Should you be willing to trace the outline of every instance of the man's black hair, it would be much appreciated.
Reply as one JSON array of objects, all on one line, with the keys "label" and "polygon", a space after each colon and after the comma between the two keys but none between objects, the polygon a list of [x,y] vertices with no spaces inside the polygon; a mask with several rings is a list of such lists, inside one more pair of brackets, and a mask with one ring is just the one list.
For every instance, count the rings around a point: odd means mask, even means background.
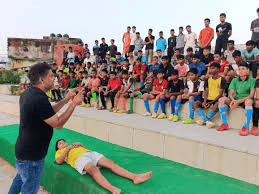
[{"label": "man's black hair", "polygon": [[230,43],[234,45],[234,40],[228,40],[228,43]]},{"label": "man's black hair", "polygon": [[87,42],[86,44],[85,42],[85,46],[88,46]]},{"label": "man's black hair", "polygon": [[55,149],[57,152],[58,148],[58,144],[60,140],[61,141],[67,142],[63,139],[60,139],[56,141]]},{"label": "man's black hair", "polygon": [[69,73],[75,74],[75,72],[73,71],[69,71]]},{"label": "man's black hair", "polygon": [[111,70],[110,75],[112,74],[116,76],[118,74],[114,71],[112,71]]},{"label": "man's black hair", "polygon": [[98,70],[94,69],[90,72],[94,72],[97,73],[97,71]]},{"label": "man's black hair", "polygon": [[178,28],[183,30],[183,27],[181,26]]},{"label": "man's black hair", "polygon": [[142,50],[139,50],[137,51],[142,53]]},{"label": "man's black hair", "polygon": [[84,72],[83,70],[83,74],[87,74],[89,73],[85,70]]},{"label": "man's black hair", "polygon": [[122,76],[124,74],[128,74],[128,71],[127,70],[123,70],[122,72]]},{"label": "man's black hair", "polygon": [[173,29],[170,30],[171,32],[175,30]]},{"label": "man's black hair", "polygon": [[104,60],[101,62],[107,64],[107,62],[108,61]]},{"label": "man's black hair", "polygon": [[151,29],[147,30],[153,32],[153,30]]},{"label": "man's black hair", "polygon": [[121,53],[119,52],[117,52],[116,55],[121,55]]},{"label": "man's black hair", "polygon": [[95,40],[95,42],[98,42],[98,40]]},{"label": "man's black hair", "polygon": [[136,32],[136,34],[140,34],[140,32]]},{"label": "man's black hair", "polygon": [[152,57],[158,59],[158,56],[154,56]]},{"label": "man's black hair", "polygon": [[117,63],[118,62],[114,61],[111,63],[117,65]]},{"label": "man's black hair", "polygon": [[193,58],[200,59],[200,56],[197,54],[195,54],[191,57]]},{"label": "man's black hair", "polygon": [[59,70],[58,72],[62,72],[63,74],[63,70]]},{"label": "man's black hair", "polygon": [[258,7],[256,11],[259,12],[259,8]]},{"label": "man's black hair", "polygon": [[52,71],[55,75],[56,74],[56,70],[52,69]]},{"label": "man's black hair", "polygon": [[112,39],[110,40],[114,42],[116,40]]},{"label": "man's black hair", "polygon": [[212,49],[208,46],[203,49],[206,50],[212,51],[210,50]]},{"label": "man's black hair", "polygon": [[176,58],[179,60],[180,59],[184,59],[184,55],[180,55]]},{"label": "man's black hair", "polygon": [[161,49],[157,49],[157,53],[159,51],[163,52],[162,51]]},{"label": "man's black hair", "polygon": [[196,75],[198,74],[198,70],[195,68],[191,68],[189,71],[189,73],[192,73]]},{"label": "man's black hair", "polygon": [[222,56],[221,52],[219,51],[217,52],[215,52],[214,55],[217,54],[221,56]]},{"label": "man's black hair", "polygon": [[69,46],[69,49],[73,49],[73,47]]},{"label": "man's black hair", "polygon": [[187,25],[186,28],[188,27],[192,27],[189,25]]},{"label": "man's black hair", "polygon": [[179,73],[177,69],[173,69],[170,75],[177,75],[178,77]]},{"label": "man's black hair", "polygon": [[163,56],[162,59],[168,60],[168,57],[167,56]]},{"label": "man's black hair", "polygon": [[156,77],[158,73],[158,70],[157,69],[153,71],[153,75]]},{"label": "man's black hair", "polygon": [[220,64],[215,62],[211,64],[211,67],[215,67],[219,69],[221,68]]},{"label": "man's black hair", "polygon": [[241,56],[241,52],[239,50],[235,50],[232,55],[233,57],[240,56]]},{"label": "man's black hair", "polygon": [[74,67],[74,63],[72,62],[70,62],[69,65],[73,65]]},{"label": "man's black hair", "polygon": [[250,40],[246,42],[246,46],[250,45],[254,45],[254,41]]},{"label": "man's black hair", "polygon": [[225,13],[221,13],[220,16],[224,16],[226,19],[226,14]]},{"label": "man's black hair", "polygon": [[125,58],[124,63],[125,61],[130,62],[128,61],[130,60],[126,59]]},{"label": "man's black hair", "polygon": [[180,51],[180,49],[178,48],[176,48],[175,51]]},{"label": "man's black hair", "polygon": [[105,40],[104,36],[102,39],[101,37],[101,40]]},{"label": "man's black hair", "polygon": [[158,74],[160,73],[165,74],[165,71],[162,69],[158,69],[157,75]]},{"label": "man's black hair", "polygon": [[188,47],[186,51],[188,52],[193,51],[193,48],[192,47]]},{"label": "man's black hair", "polygon": [[163,33],[163,31],[158,32],[161,33]]},{"label": "man's black hair", "polygon": [[131,29],[130,25],[129,27],[128,25],[127,30],[128,28]]},{"label": "man's black hair", "polygon": [[107,69],[105,68],[101,71],[107,73],[108,73]]},{"label": "man's black hair", "polygon": [[25,72],[29,72],[29,70],[25,70]]},{"label": "man's black hair", "polygon": [[36,85],[40,83],[39,82],[40,78],[44,78],[48,75],[49,71],[50,69],[51,71],[51,66],[49,64],[39,63],[37,64],[36,64],[32,66],[31,67],[29,71],[28,76],[32,85]]},{"label": "man's black hair", "polygon": [[210,19],[209,18],[205,18],[205,21],[209,21],[210,24]]},{"label": "man's black hair", "polygon": [[136,60],[136,61],[140,61],[141,63],[141,59],[139,58],[137,59]]},{"label": "man's black hair", "polygon": [[248,70],[249,66],[246,62],[243,62],[239,64],[239,67],[242,66],[247,68]]}]

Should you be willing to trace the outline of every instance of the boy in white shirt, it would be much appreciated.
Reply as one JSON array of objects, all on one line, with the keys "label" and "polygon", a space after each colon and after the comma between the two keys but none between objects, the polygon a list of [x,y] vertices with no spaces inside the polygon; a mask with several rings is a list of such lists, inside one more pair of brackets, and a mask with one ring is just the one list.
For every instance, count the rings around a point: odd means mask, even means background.
[{"label": "boy in white shirt", "polygon": [[188,54],[187,53],[187,48],[192,47],[194,52],[195,52],[195,49],[197,41],[197,35],[196,33],[191,31],[191,27],[192,26],[188,25],[187,24],[186,29],[188,33],[184,36],[184,41],[185,45],[184,50],[184,55]]}]

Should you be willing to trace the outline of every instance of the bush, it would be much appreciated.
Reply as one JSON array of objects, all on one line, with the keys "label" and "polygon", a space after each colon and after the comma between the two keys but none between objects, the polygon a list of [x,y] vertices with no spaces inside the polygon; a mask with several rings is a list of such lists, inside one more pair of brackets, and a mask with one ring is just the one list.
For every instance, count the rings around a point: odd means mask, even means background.
[{"label": "bush", "polygon": [[19,84],[20,82],[20,78],[21,74],[16,72],[12,70],[8,70],[4,72],[0,72],[0,84]]}]

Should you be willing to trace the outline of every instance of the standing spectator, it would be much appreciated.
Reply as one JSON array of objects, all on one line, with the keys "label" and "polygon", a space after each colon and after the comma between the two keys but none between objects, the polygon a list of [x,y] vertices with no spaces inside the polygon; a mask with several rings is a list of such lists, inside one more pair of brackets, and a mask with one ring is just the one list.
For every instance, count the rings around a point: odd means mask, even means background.
[{"label": "standing spectator", "polygon": [[136,28],[134,25],[132,28],[132,33],[130,33],[130,40],[131,40],[130,44],[129,51],[132,51],[133,52],[135,48],[136,33]]},{"label": "standing spectator", "polygon": [[256,48],[254,48],[254,42],[250,40],[246,42],[246,49],[242,50],[241,54],[243,59],[243,61],[247,62],[248,64],[249,62],[249,67],[252,72],[253,77],[256,78],[257,74],[258,65],[259,55],[259,50]]},{"label": "standing spectator", "polygon": [[74,47],[75,57],[75,61],[77,59],[79,54],[83,55],[83,48],[82,43],[80,40],[77,45],[77,46]]},{"label": "standing spectator", "polygon": [[171,29],[170,32],[170,37],[168,39],[168,47],[167,54],[169,62],[170,65],[171,63],[171,58],[173,57],[175,49],[176,49],[176,44],[177,36],[174,35],[175,31],[174,33],[174,29]]},{"label": "standing spectator", "polygon": [[183,27],[179,27],[179,33],[176,40],[176,49],[179,49],[180,53],[180,54],[184,54],[184,37],[185,35],[183,33]]},{"label": "standing spectator", "polygon": [[67,55],[67,61],[65,62],[70,63],[74,63],[75,59],[75,53],[73,51],[73,47],[69,47],[69,51]]},{"label": "standing spectator", "polygon": [[100,39],[102,40],[102,43],[100,45],[100,55],[102,60],[104,60],[107,52],[108,50],[108,46],[105,42],[105,38]]},{"label": "standing spectator", "polygon": [[232,32],[232,25],[224,20],[226,19],[226,13],[221,13],[220,16],[220,22],[221,22],[216,28],[217,38],[215,48],[215,53],[221,52],[222,48],[223,49],[223,53],[227,48],[227,46],[228,38],[231,36]]},{"label": "standing spectator", "polygon": [[99,54],[100,54],[100,48],[98,40],[95,40],[95,46],[93,46],[93,51],[94,55]]},{"label": "standing spectator", "polygon": [[136,32],[136,38],[134,43],[135,47],[134,50],[134,55],[137,56],[138,51],[141,50],[141,52],[144,46],[144,43],[142,38],[140,37],[140,33],[138,32]]},{"label": "standing spectator", "polygon": [[111,39],[110,43],[111,41],[111,45],[108,47],[108,51],[110,52],[111,57],[115,58],[116,56],[117,51],[117,47],[118,46],[114,45],[115,40],[113,39]]},{"label": "standing spectator", "polygon": [[145,50],[145,54],[148,64],[152,64],[153,53],[154,43],[155,38],[152,34],[152,31],[154,30],[150,29],[149,28],[148,35],[145,39],[144,44],[145,46],[146,44]]},{"label": "standing spectator", "polygon": [[159,39],[157,39],[156,44],[157,50],[159,50],[160,49],[164,55],[164,51],[166,50],[167,45],[166,41],[163,37],[163,31],[160,31],[159,34]]},{"label": "standing spectator", "polygon": [[131,41],[130,36],[131,35],[130,32],[131,28],[129,25],[127,28],[127,33],[126,31],[123,35],[122,42],[123,40],[124,50],[124,54],[126,58],[127,56],[128,55]]},{"label": "standing spectator", "polygon": [[195,53],[195,49],[197,41],[197,36],[195,32],[192,32],[191,27],[192,26],[188,25],[187,24],[186,29],[188,33],[184,36],[184,45],[185,43],[184,51],[184,55],[188,54],[187,53],[187,49],[190,47],[193,48],[193,52]]},{"label": "standing spectator", "polygon": [[257,10],[258,18],[252,21],[251,26],[252,36],[251,40],[255,42],[255,48],[256,46],[259,50],[259,7]]},{"label": "standing spectator", "polygon": [[229,61],[230,65],[234,64],[235,62],[233,56],[232,56],[235,50],[236,50],[234,46],[234,40],[229,40],[228,43],[228,49],[224,52],[224,56],[225,60]]},{"label": "standing spectator", "polygon": [[83,50],[83,54],[84,54],[83,58],[86,58],[86,54],[89,52],[90,54],[90,51],[88,47],[88,44],[85,44],[85,46]]},{"label": "standing spectator", "polygon": [[214,36],[214,29],[209,26],[210,24],[210,20],[211,19],[207,18],[204,20],[205,26],[205,28],[200,31],[199,40],[200,46],[199,50],[199,54],[202,55],[203,53],[204,48],[207,47],[211,48],[211,41],[213,40]]}]

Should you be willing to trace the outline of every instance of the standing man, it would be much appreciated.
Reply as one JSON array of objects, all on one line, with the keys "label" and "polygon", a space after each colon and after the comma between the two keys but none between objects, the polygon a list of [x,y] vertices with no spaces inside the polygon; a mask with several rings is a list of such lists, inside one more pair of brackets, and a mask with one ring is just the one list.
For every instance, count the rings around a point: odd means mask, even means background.
[{"label": "standing man", "polygon": [[129,25],[127,28],[127,33],[126,31],[123,35],[122,42],[123,40],[124,50],[124,54],[126,58],[128,55],[131,41],[130,36],[131,35],[130,32],[131,28]]},{"label": "standing man", "polygon": [[132,33],[130,35],[130,39],[131,39],[129,51],[132,52],[134,51],[135,47],[136,33],[136,28],[134,25],[132,28]]},{"label": "standing man", "polygon": [[259,50],[259,7],[257,10],[258,18],[252,21],[251,26],[252,36],[251,40],[255,42],[255,48],[256,46]]},{"label": "standing man", "polygon": [[79,40],[77,46],[74,47],[75,56],[75,60],[78,60],[78,56],[81,54],[83,57],[83,45],[82,47],[83,43],[80,41]]},{"label": "standing man", "polygon": [[151,65],[152,63],[153,54],[154,42],[155,38],[152,34],[152,31],[154,30],[150,29],[148,31],[148,36],[145,38],[144,45],[146,45],[145,50],[145,54],[148,64]]},{"label": "standing man", "polygon": [[67,95],[65,99],[54,105],[51,105],[46,94],[46,92],[53,88],[55,78],[50,66],[47,64],[36,64],[31,67],[29,73],[29,77],[31,81],[31,87],[24,91],[20,98],[20,122],[19,135],[15,147],[15,154],[17,173],[16,177],[14,179],[10,189],[9,194],[20,193],[25,194],[29,193],[36,194],[39,188],[44,166],[44,162],[53,133],[53,128],[61,129],[66,122],[67,122],[77,105],[81,104],[83,97],[83,91],[80,91],[71,103],[65,112],[60,117],[56,113],[74,96],[75,92],[73,89]]},{"label": "standing man", "polygon": [[102,43],[100,45],[100,55],[102,60],[104,60],[107,52],[108,50],[108,46],[105,42],[105,38],[100,39],[102,40]]},{"label": "standing man", "polygon": [[205,28],[200,31],[199,40],[200,46],[199,51],[199,55],[202,56],[203,54],[203,50],[206,46],[207,47],[211,48],[211,41],[213,40],[214,36],[214,29],[209,26],[210,24],[210,20],[211,19],[207,18],[204,20]]},{"label": "standing man", "polygon": [[141,52],[144,46],[144,42],[142,38],[140,37],[140,33],[138,32],[136,32],[136,37],[135,41],[134,45],[135,43],[134,55],[137,56],[138,51],[141,50]]},{"label": "standing man", "polygon": [[188,25],[187,24],[186,29],[188,33],[188,35],[187,33],[184,37],[184,45],[185,43],[184,51],[184,55],[187,55],[187,50],[190,46],[193,50],[194,54],[195,54],[195,50],[197,49],[195,49],[197,41],[197,36],[195,32],[192,32],[191,27],[192,26]]},{"label": "standing man", "polygon": [[175,49],[176,49],[176,44],[177,36],[174,35],[175,31],[174,33],[174,29],[171,29],[170,31],[170,35],[171,35],[168,39],[168,48],[167,53],[169,65],[171,62],[171,58],[173,57]]},{"label": "standing man", "polygon": [[221,22],[218,26],[217,24],[216,30],[217,36],[215,48],[215,53],[219,53],[223,48],[223,54],[224,52],[227,48],[228,39],[232,34],[232,25],[224,20],[226,20],[226,15],[225,13],[221,13],[220,16],[220,22]]},{"label": "standing man", "polygon": [[184,37],[185,35],[183,33],[183,27],[179,27],[179,33],[176,40],[176,49],[179,49],[180,53],[180,54],[184,54]]},{"label": "standing man", "polygon": [[116,56],[117,51],[117,47],[118,46],[114,45],[115,40],[113,39],[111,39],[110,43],[111,41],[111,44],[108,48],[109,53],[110,51],[111,57],[115,58]]},{"label": "standing man", "polygon": [[156,44],[157,50],[161,50],[162,52],[163,55],[165,50],[166,50],[167,44],[166,40],[163,38],[163,31],[160,31],[159,34],[159,39],[157,39]]}]

